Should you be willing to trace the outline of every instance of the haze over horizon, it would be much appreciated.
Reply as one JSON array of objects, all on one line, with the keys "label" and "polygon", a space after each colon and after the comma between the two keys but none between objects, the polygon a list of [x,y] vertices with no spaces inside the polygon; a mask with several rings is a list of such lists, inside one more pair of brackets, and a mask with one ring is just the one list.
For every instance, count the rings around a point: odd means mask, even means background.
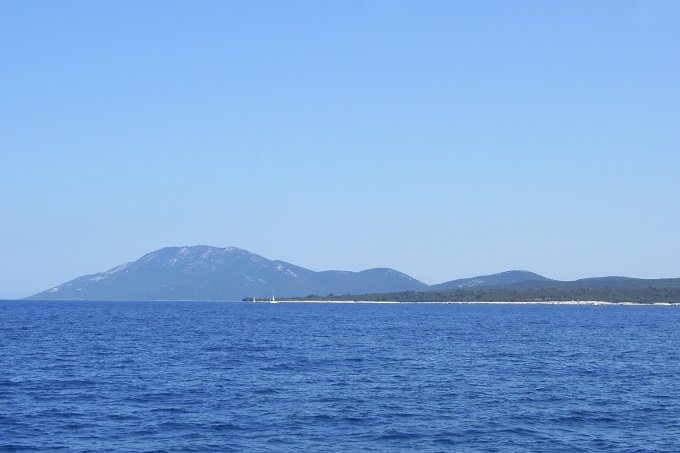
[{"label": "haze over horizon", "polygon": [[307,1],[265,2],[5,2],[0,17],[0,84],[1,214],[0,298],[22,298],[85,274],[100,272],[163,247],[190,245],[232,246],[315,270],[391,267],[429,284],[520,268],[562,281],[608,274],[644,278],[679,277],[680,181],[680,1],[612,2],[478,2],[472,3],[379,1],[323,3]]}]

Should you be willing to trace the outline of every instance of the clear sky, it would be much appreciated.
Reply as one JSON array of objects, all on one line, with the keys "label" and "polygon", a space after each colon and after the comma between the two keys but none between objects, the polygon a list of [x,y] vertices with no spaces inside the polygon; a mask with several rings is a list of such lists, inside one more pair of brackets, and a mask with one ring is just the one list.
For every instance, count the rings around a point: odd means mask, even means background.
[{"label": "clear sky", "polygon": [[24,297],[83,274],[100,272],[167,245],[235,246],[316,270],[391,267],[429,283],[513,269],[528,269],[559,280],[592,276],[680,277],[680,2],[676,1],[240,1],[169,1],[61,2],[17,0],[0,4],[0,298]]}]

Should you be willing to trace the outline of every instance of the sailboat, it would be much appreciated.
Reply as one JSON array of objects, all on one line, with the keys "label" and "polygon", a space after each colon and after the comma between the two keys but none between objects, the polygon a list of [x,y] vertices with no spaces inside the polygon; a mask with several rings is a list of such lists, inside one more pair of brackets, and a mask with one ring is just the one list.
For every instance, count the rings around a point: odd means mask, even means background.
[{"label": "sailboat", "polygon": [[277,303],[277,302],[274,296],[274,292],[272,292],[272,298],[270,302],[271,303],[273,304]]}]

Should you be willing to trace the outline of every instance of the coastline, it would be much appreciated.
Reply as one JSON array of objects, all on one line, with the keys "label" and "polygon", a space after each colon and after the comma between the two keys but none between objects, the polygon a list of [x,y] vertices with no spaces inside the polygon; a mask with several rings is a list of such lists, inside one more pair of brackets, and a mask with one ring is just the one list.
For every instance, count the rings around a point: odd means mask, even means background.
[{"label": "coastline", "polygon": [[353,300],[280,300],[277,303],[309,303],[332,304],[410,304],[414,305],[421,304],[470,305],[608,305],[653,306],[667,306],[680,305],[666,302],[643,303],[630,301],[622,302],[592,301],[519,301],[515,302],[503,301],[440,301],[410,302],[386,301]]},{"label": "coastline", "polygon": [[[594,305],[658,306],[680,306],[680,303],[662,302],[636,302],[632,301],[618,302],[598,301],[594,300],[584,301],[570,300],[572,301],[400,301],[345,300],[290,300],[280,299],[275,303],[292,304],[296,303],[303,304],[371,304],[394,305],[401,304],[406,305],[431,304],[456,305]],[[251,301],[223,300],[170,299],[146,300],[94,300],[76,299],[50,300],[28,299],[0,299],[0,303],[5,302],[20,302],[24,301],[47,302],[128,302],[132,303],[197,302],[222,303],[239,303],[263,305],[271,304],[268,300],[252,302]]]}]

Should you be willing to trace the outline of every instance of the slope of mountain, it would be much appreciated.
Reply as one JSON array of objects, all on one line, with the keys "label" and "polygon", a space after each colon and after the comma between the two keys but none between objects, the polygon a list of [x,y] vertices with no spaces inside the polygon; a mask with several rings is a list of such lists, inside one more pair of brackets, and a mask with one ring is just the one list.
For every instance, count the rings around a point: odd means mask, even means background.
[{"label": "slope of mountain", "polygon": [[221,248],[206,246],[164,248],[148,254],[134,262],[124,264],[105,272],[80,277],[30,297],[29,299],[56,300],[237,300],[247,297],[270,298],[273,292],[279,297],[334,293],[338,294],[419,290],[426,289],[427,285],[404,274],[391,269],[372,269],[359,272],[335,271],[316,272],[281,261],[273,261],[247,251],[233,247]]},{"label": "slope of mountain", "polygon": [[552,282],[554,281],[533,272],[518,270],[512,270],[495,274],[455,280],[435,285],[430,286],[430,290],[436,291],[456,289],[466,289],[481,288],[504,285],[508,285],[520,283],[537,282]]}]

